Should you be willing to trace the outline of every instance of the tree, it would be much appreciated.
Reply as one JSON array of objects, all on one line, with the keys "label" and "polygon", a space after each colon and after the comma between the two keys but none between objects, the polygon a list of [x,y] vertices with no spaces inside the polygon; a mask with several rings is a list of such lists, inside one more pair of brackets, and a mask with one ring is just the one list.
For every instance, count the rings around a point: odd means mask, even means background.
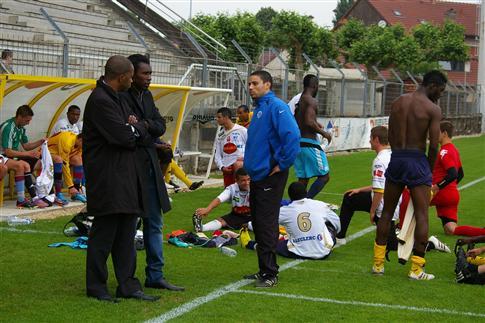
[{"label": "tree", "polygon": [[273,27],[270,33],[270,40],[273,46],[278,48],[287,50],[290,55],[289,64],[291,68],[295,68],[299,70],[303,70],[307,67],[302,54],[305,53],[311,57],[316,59],[323,64],[327,59],[336,57],[337,53],[335,46],[335,41],[332,33],[327,30],[316,25],[311,18],[307,16],[303,16],[291,11],[281,11],[272,19]]},{"label": "tree", "polygon": [[347,23],[342,26],[336,31],[335,35],[338,47],[340,52],[344,57],[347,62],[349,59],[349,55],[350,49],[354,43],[362,39],[364,36],[367,30],[362,21],[354,19],[350,19]]},{"label": "tree", "polygon": [[257,12],[255,17],[258,22],[264,29],[264,30],[269,31],[272,29],[272,20],[277,14],[277,13],[273,8],[269,7],[263,7]]},{"label": "tree", "polygon": [[333,11],[334,13],[334,17],[332,21],[334,26],[335,27],[337,23],[347,12],[352,6],[354,4],[354,0],[339,0],[336,7]]}]

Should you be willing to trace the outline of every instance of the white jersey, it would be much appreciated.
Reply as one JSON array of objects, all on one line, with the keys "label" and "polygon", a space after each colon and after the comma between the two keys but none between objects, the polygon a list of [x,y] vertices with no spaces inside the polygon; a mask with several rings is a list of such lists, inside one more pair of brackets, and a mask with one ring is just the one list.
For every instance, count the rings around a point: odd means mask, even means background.
[{"label": "white jersey", "polygon": [[[384,193],[386,177],[385,179],[385,173],[389,164],[391,157],[392,149],[382,149],[375,158],[372,165],[372,197],[374,196],[374,192]],[[382,199],[379,205],[376,210],[376,216],[380,218],[383,210],[384,200]],[[399,219],[399,206],[401,202],[401,197],[394,213],[393,220]]]},{"label": "white jersey", "polygon": [[56,122],[52,131],[52,134],[55,134],[59,132],[63,132],[68,131],[72,132],[77,135],[82,132],[82,121],[80,121],[75,124],[71,124],[67,118],[63,119],[61,119]]},{"label": "white jersey", "polygon": [[295,113],[296,105],[299,103],[302,93],[300,93],[296,95],[288,102],[288,106],[289,106],[291,111],[294,116]]},{"label": "white jersey", "polygon": [[235,124],[232,129],[226,131],[223,127],[219,130],[216,141],[215,157],[215,161],[219,169],[233,165],[237,160],[239,158],[243,158],[244,156],[245,148],[247,140],[247,129],[239,125]]},{"label": "white jersey", "polygon": [[36,188],[37,196],[40,198],[46,197],[50,192],[52,188],[54,181],[53,163],[51,155],[48,148],[48,143],[46,140],[41,147],[41,159],[42,167],[40,175],[36,179]]},{"label": "white jersey", "polygon": [[288,236],[288,240],[287,244],[288,250],[299,256],[316,259],[322,258],[328,255],[331,251],[334,245],[332,237],[325,223],[329,221],[339,233],[340,229],[340,218],[330,209],[326,203],[319,201],[305,198],[305,199],[294,201],[288,205],[280,208],[279,220],[279,224],[285,227]]},{"label": "white jersey", "polygon": [[239,187],[237,182],[226,187],[222,193],[217,197],[222,203],[229,202],[232,204],[232,210],[236,213],[245,214],[250,212],[249,191],[242,191]]}]

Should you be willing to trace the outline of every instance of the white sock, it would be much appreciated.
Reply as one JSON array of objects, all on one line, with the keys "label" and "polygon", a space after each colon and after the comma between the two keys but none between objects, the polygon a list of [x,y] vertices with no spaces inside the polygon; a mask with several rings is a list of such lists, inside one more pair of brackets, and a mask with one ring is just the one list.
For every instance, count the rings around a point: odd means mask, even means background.
[{"label": "white sock", "polygon": [[222,227],[221,222],[220,222],[217,220],[213,220],[202,226],[202,231],[214,231],[219,229]]},{"label": "white sock", "polygon": [[248,227],[248,228],[250,231],[254,231],[253,228],[252,221],[251,221],[247,223]]}]

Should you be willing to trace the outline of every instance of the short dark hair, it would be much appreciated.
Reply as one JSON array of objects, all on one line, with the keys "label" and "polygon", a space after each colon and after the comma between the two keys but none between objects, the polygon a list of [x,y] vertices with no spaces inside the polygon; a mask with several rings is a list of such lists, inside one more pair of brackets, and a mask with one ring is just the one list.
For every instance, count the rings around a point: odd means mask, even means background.
[{"label": "short dark hair", "polygon": [[307,197],[307,192],[304,184],[300,182],[296,181],[296,182],[291,183],[289,187],[288,188],[288,192],[289,196],[292,201],[300,200]]},{"label": "short dark hair", "polygon": [[237,169],[235,173],[235,175],[236,179],[237,179],[242,176],[249,176],[248,172],[243,168],[242,167],[238,169]]},{"label": "short dark hair", "polygon": [[423,86],[427,86],[433,84],[440,86],[442,85],[446,85],[447,81],[447,77],[440,71],[436,70],[432,70],[424,75],[422,83]]},{"label": "short dark hair", "polygon": [[129,56],[128,57],[128,58],[133,65],[134,67],[134,69],[135,73],[138,69],[141,63],[144,63],[150,65],[150,61],[148,57],[144,55],[140,54],[134,54]]},{"label": "short dark hair", "polygon": [[24,117],[29,116],[34,116],[34,113],[32,109],[29,105],[21,105],[16,111],[16,117],[20,116]]},{"label": "short dark hair", "polygon": [[79,106],[75,105],[70,105],[72,106],[69,106],[67,113],[68,111],[68,113],[74,110],[79,110],[79,111],[81,110]]},{"label": "short dark hair", "polygon": [[453,125],[450,121],[446,120],[445,120],[440,122],[440,131],[442,132],[446,132],[449,138],[452,138],[454,134],[454,127]]},{"label": "short dark hair", "polygon": [[317,76],[316,76],[312,74],[306,74],[303,80],[303,84],[304,88],[305,88],[316,85],[318,84],[318,80]]},{"label": "short dark hair", "polygon": [[243,109],[245,113],[246,112],[249,112],[249,107],[247,105],[243,104],[237,107],[239,108],[236,109]]},{"label": "short dark hair", "polygon": [[219,114],[219,112],[222,116],[230,118],[232,117],[232,114],[229,108],[225,107],[221,107],[221,108],[217,110],[217,114]]},{"label": "short dark hair", "polygon": [[112,80],[130,71],[132,65],[130,61],[126,58],[124,56],[118,55],[114,55],[109,58],[105,66],[105,75],[104,75],[107,80]]},{"label": "short dark hair", "polygon": [[371,138],[379,137],[379,142],[383,145],[387,145],[389,144],[388,137],[388,131],[387,127],[383,126],[376,126],[371,129]]},{"label": "short dark hair", "polygon": [[273,79],[270,73],[266,71],[262,70],[258,70],[251,73],[250,76],[258,76],[264,83],[269,82],[271,86],[269,87],[272,88],[273,83]]},{"label": "short dark hair", "polygon": [[6,49],[2,51],[1,55],[1,59],[6,59],[8,57],[13,57],[13,51],[9,49]]}]

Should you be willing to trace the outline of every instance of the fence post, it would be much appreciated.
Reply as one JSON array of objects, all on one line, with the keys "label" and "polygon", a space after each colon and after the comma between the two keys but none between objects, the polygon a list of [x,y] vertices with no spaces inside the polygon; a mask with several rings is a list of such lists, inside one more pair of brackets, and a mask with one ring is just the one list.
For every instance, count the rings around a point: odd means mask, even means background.
[{"label": "fence post", "polygon": [[386,103],[386,95],[387,81],[386,79],[380,72],[377,68],[376,66],[372,66],[373,71],[374,70],[384,83],[383,94],[382,93],[383,99],[383,105],[381,102],[381,109],[380,114],[383,115],[384,115]]},{"label": "fence post", "polygon": [[69,58],[69,39],[57,24],[42,6],[40,9],[40,11],[42,14],[56,31],[63,39],[63,58],[62,75],[63,77],[67,77],[68,72]]},{"label": "fence post", "polygon": [[202,82],[202,87],[207,87],[208,79],[208,56],[200,45],[193,37],[190,33],[184,32],[184,33],[194,46],[201,55],[203,58]]},{"label": "fence post", "polygon": [[390,70],[390,71],[393,75],[399,82],[401,85],[400,91],[400,95],[402,95],[404,92],[404,82],[398,74],[392,67]]},{"label": "fence post", "polygon": [[145,48],[147,57],[149,57],[150,53],[150,50],[148,46],[141,35],[139,34],[135,28],[131,23],[132,22],[127,21],[127,25],[130,30],[135,37],[139,41],[141,45]]},{"label": "fence post", "polygon": [[366,106],[367,106],[368,95],[367,90],[368,92],[368,80],[367,73],[364,72],[357,63],[353,62],[352,63],[354,66],[360,73],[364,79],[364,86],[363,105],[363,115],[361,116],[365,116],[367,112]]},{"label": "fence post", "polygon": [[289,67],[285,60],[282,58],[280,54],[276,49],[272,48],[271,47],[271,51],[277,56],[280,61],[285,67],[285,74],[282,86],[282,99],[286,101],[288,100],[288,81],[289,71]]},{"label": "fence post", "polygon": [[247,84],[249,84],[249,77],[252,72],[252,65],[253,63],[251,58],[250,57],[238,43],[235,39],[230,40],[232,43],[242,56],[244,57],[248,64],[247,65],[247,69],[246,86],[244,86],[244,91],[246,95],[246,103],[249,107],[251,104],[251,98],[248,93]]},{"label": "fence post", "polygon": [[329,60],[330,64],[341,74],[341,90],[340,109],[340,116],[342,116],[344,115],[345,95],[345,75],[336,62],[332,60]]}]

